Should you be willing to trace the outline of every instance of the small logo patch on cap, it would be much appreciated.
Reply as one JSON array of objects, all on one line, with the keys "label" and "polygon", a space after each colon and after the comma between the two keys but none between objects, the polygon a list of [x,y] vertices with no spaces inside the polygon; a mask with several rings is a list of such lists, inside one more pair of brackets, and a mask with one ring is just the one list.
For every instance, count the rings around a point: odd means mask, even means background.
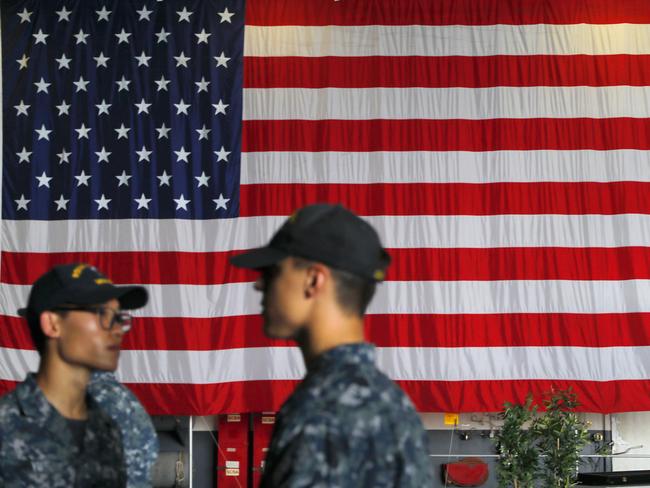
[{"label": "small logo patch on cap", "polygon": [[110,279],[104,278],[98,278],[93,281],[98,285],[108,284],[112,284],[112,282]]},{"label": "small logo patch on cap", "polygon": [[89,266],[86,264],[80,264],[73,269],[71,276],[72,278],[77,279],[80,277],[84,269],[85,269]]},{"label": "small logo patch on cap", "polygon": [[374,279],[378,281],[382,281],[385,277],[385,272],[382,270],[375,270],[373,274]]}]

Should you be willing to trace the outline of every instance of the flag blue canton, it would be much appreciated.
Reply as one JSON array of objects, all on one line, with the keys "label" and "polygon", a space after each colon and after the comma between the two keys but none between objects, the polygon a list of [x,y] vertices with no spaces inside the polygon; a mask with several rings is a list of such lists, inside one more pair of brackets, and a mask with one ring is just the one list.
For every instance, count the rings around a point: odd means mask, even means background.
[{"label": "flag blue canton", "polygon": [[20,1],[2,7],[3,165],[2,211],[4,219],[33,220],[151,218],[185,218],[206,219],[236,217],[239,212],[239,191],[244,31],[244,2],[232,0],[225,2],[190,1],[104,2],[79,0],[38,2]]}]

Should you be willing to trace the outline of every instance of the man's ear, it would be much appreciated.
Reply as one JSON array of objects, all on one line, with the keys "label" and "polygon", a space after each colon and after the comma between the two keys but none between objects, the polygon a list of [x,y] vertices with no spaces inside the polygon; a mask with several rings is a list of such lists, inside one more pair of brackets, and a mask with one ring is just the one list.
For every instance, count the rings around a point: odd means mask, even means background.
[{"label": "man's ear", "polygon": [[61,329],[60,316],[52,311],[45,311],[40,314],[39,319],[41,329],[44,335],[49,338],[55,338],[60,337],[61,333]]},{"label": "man's ear", "polygon": [[307,285],[305,291],[306,297],[312,297],[323,290],[327,281],[331,276],[329,269],[325,266],[317,263],[311,266],[307,274]]}]

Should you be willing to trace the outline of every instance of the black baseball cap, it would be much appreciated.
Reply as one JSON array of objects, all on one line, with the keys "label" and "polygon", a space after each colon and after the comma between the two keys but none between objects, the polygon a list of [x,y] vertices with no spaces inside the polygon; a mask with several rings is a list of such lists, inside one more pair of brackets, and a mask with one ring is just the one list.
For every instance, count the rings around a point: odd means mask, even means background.
[{"label": "black baseball cap", "polygon": [[385,271],[390,262],[390,257],[382,246],[377,233],[371,225],[341,205],[321,204],[313,204],[299,209],[286,221],[273,237],[267,246],[251,250],[231,258],[229,262],[238,267],[256,269],[260,269],[273,265],[290,255],[320,262],[334,268],[347,271],[372,281],[382,281],[385,276]]},{"label": "black baseball cap", "polygon": [[18,310],[19,316],[37,316],[44,311],[64,304],[73,305],[85,305],[100,304],[112,299],[118,299],[121,309],[135,309],[143,307],[148,302],[148,294],[145,288],[140,286],[116,286],[93,266],[82,263],[72,263],[54,267],[36,280],[33,285],[29,295],[27,307]]}]

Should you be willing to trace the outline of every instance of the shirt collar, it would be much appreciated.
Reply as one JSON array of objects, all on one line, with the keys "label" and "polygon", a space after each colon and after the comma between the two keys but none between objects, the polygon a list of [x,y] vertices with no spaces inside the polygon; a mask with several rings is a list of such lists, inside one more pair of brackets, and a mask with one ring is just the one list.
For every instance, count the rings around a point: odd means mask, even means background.
[{"label": "shirt collar", "polygon": [[373,344],[363,342],[361,343],[346,344],[327,350],[315,359],[309,370],[315,371],[332,366],[336,366],[346,364],[375,364],[376,349]]}]

